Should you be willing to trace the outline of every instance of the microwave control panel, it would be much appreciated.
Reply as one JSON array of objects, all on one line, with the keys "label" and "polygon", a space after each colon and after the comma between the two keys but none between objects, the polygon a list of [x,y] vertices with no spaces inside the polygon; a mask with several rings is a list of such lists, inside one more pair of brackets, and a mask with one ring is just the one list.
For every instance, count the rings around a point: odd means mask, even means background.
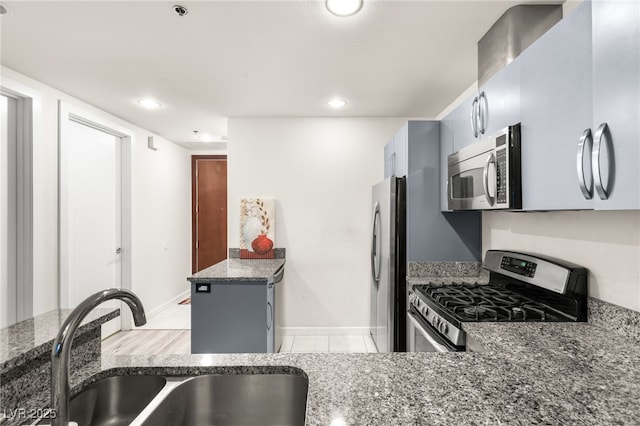
[{"label": "microwave control panel", "polygon": [[507,204],[507,156],[506,149],[500,149],[496,151],[496,189],[497,187],[496,202],[499,204]]}]

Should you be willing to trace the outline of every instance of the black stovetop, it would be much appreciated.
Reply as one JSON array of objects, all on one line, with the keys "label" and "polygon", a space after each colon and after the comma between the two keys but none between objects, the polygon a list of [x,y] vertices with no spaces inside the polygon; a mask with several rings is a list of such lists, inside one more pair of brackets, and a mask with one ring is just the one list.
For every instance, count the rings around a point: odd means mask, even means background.
[{"label": "black stovetop", "polygon": [[457,320],[463,322],[477,322],[481,321],[494,322],[526,322],[545,321],[549,322],[566,321],[574,321],[570,317],[547,305],[503,287],[489,284],[472,284],[462,283],[446,284],[430,283],[430,284],[414,286],[414,290],[424,295],[426,299]]}]

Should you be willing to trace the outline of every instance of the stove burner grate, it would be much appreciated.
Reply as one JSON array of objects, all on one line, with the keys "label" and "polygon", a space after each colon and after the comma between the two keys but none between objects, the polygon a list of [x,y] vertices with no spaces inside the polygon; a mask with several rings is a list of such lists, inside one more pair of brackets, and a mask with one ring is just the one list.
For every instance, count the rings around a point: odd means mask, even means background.
[{"label": "stove burner grate", "polygon": [[439,305],[452,312],[460,321],[550,321],[557,320],[557,316],[549,308],[534,301],[503,288],[480,284],[462,284],[424,286],[424,293]]}]

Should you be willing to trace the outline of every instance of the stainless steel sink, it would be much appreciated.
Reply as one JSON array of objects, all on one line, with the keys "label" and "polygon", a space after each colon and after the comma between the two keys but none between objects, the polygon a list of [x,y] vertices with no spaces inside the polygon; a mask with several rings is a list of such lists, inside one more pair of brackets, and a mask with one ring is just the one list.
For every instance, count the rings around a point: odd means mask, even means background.
[{"label": "stainless steel sink", "polygon": [[192,377],[179,384],[168,393],[165,398],[153,402],[147,409],[150,413],[140,424],[144,426],[213,425],[304,425],[308,385],[308,377],[289,374],[222,374]]},{"label": "stainless steel sink", "polygon": [[99,381],[91,385],[70,400],[69,412],[71,420],[76,422],[80,425],[107,425],[111,426],[128,425],[132,422],[164,387],[167,381],[163,376],[114,376]]}]

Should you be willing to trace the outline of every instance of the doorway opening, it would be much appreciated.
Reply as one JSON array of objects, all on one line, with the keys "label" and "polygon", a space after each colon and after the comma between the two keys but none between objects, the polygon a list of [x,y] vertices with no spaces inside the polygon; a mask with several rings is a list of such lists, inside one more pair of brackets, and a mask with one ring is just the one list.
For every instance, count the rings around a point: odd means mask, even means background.
[{"label": "doorway opening", "polygon": [[192,273],[198,272],[227,258],[227,155],[192,155]]},{"label": "doorway opening", "polygon": [[33,141],[34,107],[33,98],[25,94],[21,88],[7,80],[3,82],[16,87],[17,91],[5,86],[0,87],[0,326],[5,327],[33,316],[33,175]]}]

